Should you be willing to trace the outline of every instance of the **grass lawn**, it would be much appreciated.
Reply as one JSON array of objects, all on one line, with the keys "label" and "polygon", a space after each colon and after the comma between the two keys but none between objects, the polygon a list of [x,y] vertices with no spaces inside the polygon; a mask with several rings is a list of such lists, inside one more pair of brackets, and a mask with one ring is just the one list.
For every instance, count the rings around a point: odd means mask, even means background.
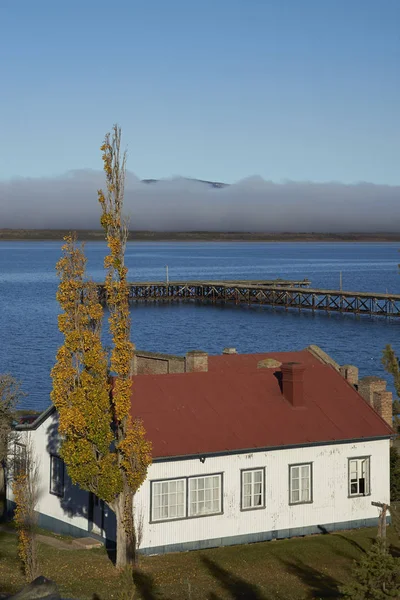
[{"label": "grass lawn", "polygon": [[[228,599],[271,600],[295,600],[339,597],[338,586],[348,581],[353,561],[359,559],[376,534],[375,528],[285,540],[191,552],[141,558],[139,569],[135,576],[136,593],[127,590],[132,587],[126,575],[117,572],[104,549],[84,550],[59,550],[41,543],[38,547],[42,574],[56,582],[64,596],[81,600],[107,600],[111,599],[128,600],[217,600]],[[0,592],[13,593],[24,585],[17,555],[17,540],[15,534],[0,530]],[[394,546],[398,546],[398,539],[390,526],[387,533]]]}]

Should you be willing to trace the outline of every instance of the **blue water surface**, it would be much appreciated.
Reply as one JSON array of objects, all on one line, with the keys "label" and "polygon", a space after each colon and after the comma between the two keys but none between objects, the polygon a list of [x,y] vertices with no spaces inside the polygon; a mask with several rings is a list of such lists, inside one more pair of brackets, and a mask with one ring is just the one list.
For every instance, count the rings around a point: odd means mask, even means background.
[{"label": "blue water surface", "polygon": [[[224,306],[189,304],[148,304],[132,306],[132,338],[138,348],[154,351],[183,354],[190,349],[200,349],[219,354],[225,346],[234,346],[240,352],[280,351],[301,349],[310,344],[318,344],[341,364],[350,363],[358,365],[362,376],[369,374],[384,375],[380,361],[383,347],[390,342],[400,354],[400,320],[347,315],[291,311],[254,306]],[[141,242],[127,244],[126,260],[131,281],[165,280],[165,265],[169,265],[169,280],[271,279],[276,278],[297,279],[310,278],[313,287],[339,289],[340,271],[344,290],[400,293],[400,285],[398,243],[247,243]],[[60,255],[61,242],[3,242],[0,247],[0,372],[9,372],[21,380],[27,395],[23,402],[26,407],[42,409],[48,406],[51,387],[50,373],[58,346],[63,342],[57,327],[58,306],[55,298],[57,283],[55,265]],[[104,278],[102,265],[106,250],[105,243],[94,242],[85,244],[89,273],[93,279],[100,281]]]}]

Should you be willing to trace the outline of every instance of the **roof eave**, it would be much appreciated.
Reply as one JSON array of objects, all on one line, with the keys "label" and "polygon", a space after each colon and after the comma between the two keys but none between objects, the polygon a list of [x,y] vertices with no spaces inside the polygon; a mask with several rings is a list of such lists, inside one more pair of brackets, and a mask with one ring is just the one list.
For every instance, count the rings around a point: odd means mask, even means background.
[{"label": "roof eave", "polygon": [[13,428],[17,431],[24,431],[35,430],[51,415],[56,411],[55,405],[51,405],[44,411],[40,414],[38,416],[32,423],[22,424],[18,424]]},{"label": "roof eave", "polygon": [[190,454],[159,457],[153,457],[153,462],[161,462],[185,460],[198,459],[203,459],[222,456],[227,456],[237,454],[246,454],[260,452],[266,452],[280,450],[322,446],[329,445],[378,441],[396,438],[398,436],[388,433],[387,435],[368,437],[312,442],[297,444],[290,444],[241,449],[228,450]]}]

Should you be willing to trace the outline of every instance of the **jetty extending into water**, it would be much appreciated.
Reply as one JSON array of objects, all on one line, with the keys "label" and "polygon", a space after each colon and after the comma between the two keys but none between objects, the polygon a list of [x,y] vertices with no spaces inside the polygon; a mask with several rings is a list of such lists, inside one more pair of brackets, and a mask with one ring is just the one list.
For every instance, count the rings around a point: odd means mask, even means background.
[{"label": "jetty extending into water", "polygon": [[[306,279],[297,281],[276,280],[262,281],[186,281],[154,282],[130,282],[129,287],[129,299],[131,303],[140,302],[159,302],[192,301],[204,303],[225,303],[255,305],[265,305],[275,308],[335,312],[362,315],[393,317],[400,317],[400,294],[365,292],[358,292],[317,289],[309,287],[311,282]],[[100,300],[105,304],[106,300],[104,285],[98,284]]]}]

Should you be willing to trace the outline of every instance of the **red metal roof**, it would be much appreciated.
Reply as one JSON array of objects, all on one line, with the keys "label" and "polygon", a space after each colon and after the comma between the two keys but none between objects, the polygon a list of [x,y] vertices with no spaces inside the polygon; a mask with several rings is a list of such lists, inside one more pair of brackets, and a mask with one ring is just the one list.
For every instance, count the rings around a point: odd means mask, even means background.
[{"label": "red metal roof", "polygon": [[[132,416],[142,418],[149,438],[153,443],[153,458],[216,453],[252,449],[390,436],[393,432],[386,423],[333,367],[322,363],[307,350],[297,352],[260,354],[209,356],[209,372],[157,375],[139,375],[134,378],[132,397]],[[296,362],[304,364],[304,389],[305,407],[295,408],[283,397],[277,375],[280,368],[257,368],[257,363],[264,358],[273,358],[281,362]]]}]

